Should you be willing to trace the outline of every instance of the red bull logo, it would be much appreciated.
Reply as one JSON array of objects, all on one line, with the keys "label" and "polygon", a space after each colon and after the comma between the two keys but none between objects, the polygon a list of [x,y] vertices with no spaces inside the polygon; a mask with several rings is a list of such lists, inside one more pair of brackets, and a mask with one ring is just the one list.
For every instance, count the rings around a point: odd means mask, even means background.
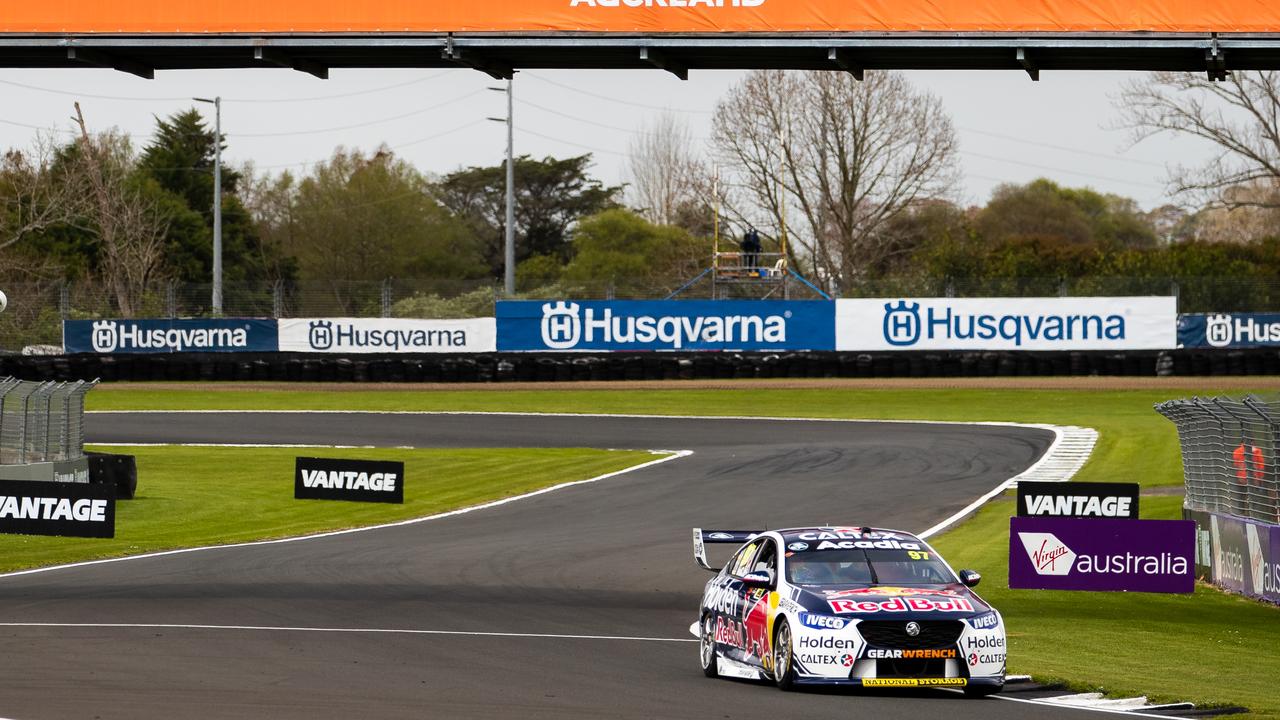
[{"label": "red bull logo", "polygon": [[941,600],[932,600],[925,598],[907,598],[895,597],[884,601],[837,599],[828,601],[832,611],[838,614],[850,614],[855,613],[866,614],[884,612],[974,612],[974,606],[966,599],[960,597]]}]

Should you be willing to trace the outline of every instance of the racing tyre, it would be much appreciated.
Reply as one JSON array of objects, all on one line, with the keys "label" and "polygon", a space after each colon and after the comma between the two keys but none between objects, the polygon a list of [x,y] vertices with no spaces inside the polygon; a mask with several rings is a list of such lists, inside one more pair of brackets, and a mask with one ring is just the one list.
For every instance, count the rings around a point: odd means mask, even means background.
[{"label": "racing tyre", "polygon": [[714,622],[711,614],[703,618],[699,643],[700,663],[705,676],[713,678],[718,677],[717,656],[715,647]]},{"label": "racing tyre", "polygon": [[796,672],[794,662],[792,636],[789,626],[784,618],[779,623],[774,635],[773,650],[773,672],[776,685],[783,690],[793,690]]},{"label": "racing tyre", "polygon": [[966,686],[963,690],[965,696],[969,698],[982,698],[990,696],[1000,692],[1003,688],[999,686]]}]

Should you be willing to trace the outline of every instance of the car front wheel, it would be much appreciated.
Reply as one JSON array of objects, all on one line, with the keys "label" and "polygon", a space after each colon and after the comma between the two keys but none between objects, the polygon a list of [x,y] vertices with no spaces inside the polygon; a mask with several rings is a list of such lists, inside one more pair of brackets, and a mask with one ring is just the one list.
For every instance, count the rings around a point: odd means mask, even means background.
[{"label": "car front wheel", "polygon": [[779,623],[774,637],[773,650],[773,671],[775,682],[780,689],[789,690],[794,687],[795,673],[792,639],[792,635],[787,622],[784,618]]}]

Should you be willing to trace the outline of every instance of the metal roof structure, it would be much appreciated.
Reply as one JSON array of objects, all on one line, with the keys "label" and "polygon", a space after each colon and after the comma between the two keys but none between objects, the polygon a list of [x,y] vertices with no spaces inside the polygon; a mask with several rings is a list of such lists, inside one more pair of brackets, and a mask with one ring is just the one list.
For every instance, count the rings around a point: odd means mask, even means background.
[{"label": "metal roof structure", "polygon": [[331,68],[420,68],[471,67],[499,78],[522,69],[662,69],[685,79],[690,70],[767,68],[847,71],[859,76],[864,70],[919,69],[1023,70],[1036,80],[1042,70],[1163,70],[1204,72],[1221,80],[1230,69],[1280,69],[1280,35],[1150,34],[906,34],[898,32],[880,34],[677,34],[621,35],[617,33],[390,34],[344,33],[268,35],[230,34],[135,35],[121,34],[0,34],[0,67],[21,68],[105,67],[149,78],[160,70],[286,67],[325,78]]}]

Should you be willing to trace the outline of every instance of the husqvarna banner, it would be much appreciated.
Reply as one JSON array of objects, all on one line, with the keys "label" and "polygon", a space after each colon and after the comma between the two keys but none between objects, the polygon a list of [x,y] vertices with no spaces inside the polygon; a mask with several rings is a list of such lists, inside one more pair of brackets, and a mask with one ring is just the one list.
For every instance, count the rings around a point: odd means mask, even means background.
[{"label": "husqvarna banner", "polygon": [[1239,348],[1280,346],[1280,314],[1242,313],[1216,313],[1212,314],[1183,314],[1178,317],[1178,345],[1185,348]]},{"label": "husqvarna banner", "polygon": [[1049,298],[903,298],[838,300],[837,305],[836,349],[842,351],[966,350],[999,351],[1093,351],[1174,349],[1176,342],[1176,297],[1053,297]]},{"label": "husqvarna banner", "polygon": [[489,318],[446,320],[333,318],[309,318],[305,319],[283,319],[279,321],[279,349],[283,352],[327,353],[468,353],[493,352],[496,347],[495,319]]},{"label": "husqvarna banner", "polygon": [[223,318],[217,319],[64,320],[63,333],[65,353],[119,354],[205,352],[274,352],[278,350],[277,321],[270,319]]},{"label": "husqvarna banner", "polygon": [[823,301],[725,301],[701,300],[676,301],[501,301],[497,303],[498,351],[796,350],[834,350],[834,303]]},{"label": "husqvarna banner", "polygon": [[0,17],[0,32],[33,33],[235,33],[482,32],[505,31],[542,32],[578,31],[627,33],[808,32],[1079,32],[1280,32],[1280,5],[1266,0],[1218,0],[1214,3],[1161,0],[1056,0],[1047,3],[1022,0],[913,0],[858,2],[843,0],[416,0],[367,0],[361,3],[344,0],[222,0],[213,3],[163,2],[156,0],[62,0],[50,3],[6,2]]},{"label": "husqvarna banner", "polygon": [[1010,522],[1009,587],[1015,589],[1035,589],[1190,593],[1194,591],[1196,523],[1188,520],[1149,520],[1040,517],[1011,517]]}]

